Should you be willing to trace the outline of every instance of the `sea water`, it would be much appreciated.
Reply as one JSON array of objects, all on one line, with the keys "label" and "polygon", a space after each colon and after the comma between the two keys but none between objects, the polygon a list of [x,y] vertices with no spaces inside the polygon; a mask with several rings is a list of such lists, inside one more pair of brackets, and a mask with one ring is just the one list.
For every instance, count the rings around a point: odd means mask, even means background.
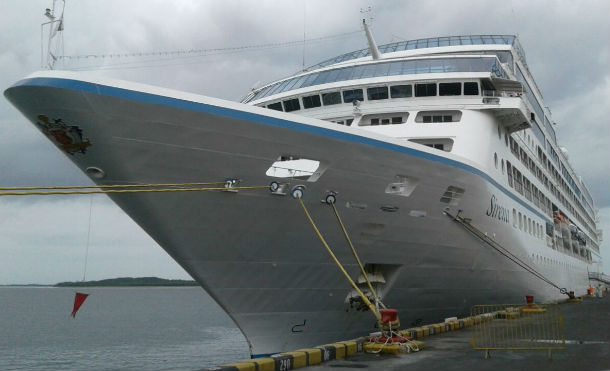
[{"label": "sea water", "polygon": [[81,370],[129,370],[136,369],[159,370],[194,370],[249,358],[246,340],[230,319],[210,297],[200,287],[136,288],[80,288],[76,290],[90,294],[74,319],[70,316],[75,292],[75,288],[30,287],[0,287],[0,370],[26,369],[31,370]]}]

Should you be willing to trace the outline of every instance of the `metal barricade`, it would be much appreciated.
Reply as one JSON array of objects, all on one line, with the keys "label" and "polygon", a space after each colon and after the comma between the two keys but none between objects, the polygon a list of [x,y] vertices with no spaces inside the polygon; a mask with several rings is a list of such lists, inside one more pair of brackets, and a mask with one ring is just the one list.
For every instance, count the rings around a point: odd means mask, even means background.
[{"label": "metal barricade", "polygon": [[506,305],[477,305],[472,308],[471,315],[475,324],[472,334],[472,350],[483,350],[487,359],[491,350],[547,350],[549,360],[552,356],[552,350],[565,349],[565,339],[563,329],[563,322],[559,306],[555,304],[542,305],[538,304],[528,306],[504,304]]}]

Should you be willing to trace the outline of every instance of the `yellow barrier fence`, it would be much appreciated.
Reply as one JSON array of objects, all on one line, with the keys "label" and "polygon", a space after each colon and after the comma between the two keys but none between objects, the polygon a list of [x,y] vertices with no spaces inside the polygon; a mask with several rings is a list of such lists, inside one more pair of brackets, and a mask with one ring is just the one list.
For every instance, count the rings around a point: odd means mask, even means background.
[{"label": "yellow barrier fence", "polygon": [[563,329],[563,322],[558,304],[541,305],[535,304],[530,306],[516,305],[478,305],[473,307],[471,311],[471,317],[480,321],[478,325],[473,327],[472,338],[472,349],[477,350],[484,350],[485,358],[489,358],[489,351],[494,350],[546,350],[550,359],[552,355],[552,350],[565,349],[565,341]]}]

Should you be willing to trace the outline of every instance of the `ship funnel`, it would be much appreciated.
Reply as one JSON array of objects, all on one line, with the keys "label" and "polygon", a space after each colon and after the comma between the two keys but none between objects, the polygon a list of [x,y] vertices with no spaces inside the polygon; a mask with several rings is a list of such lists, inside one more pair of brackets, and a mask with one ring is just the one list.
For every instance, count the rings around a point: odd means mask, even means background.
[{"label": "ship funnel", "polygon": [[363,24],[366,35],[368,41],[370,52],[371,55],[373,60],[376,60],[381,59],[381,55],[373,37],[373,36],[367,24],[366,23],[365,19],[363,19]]}]

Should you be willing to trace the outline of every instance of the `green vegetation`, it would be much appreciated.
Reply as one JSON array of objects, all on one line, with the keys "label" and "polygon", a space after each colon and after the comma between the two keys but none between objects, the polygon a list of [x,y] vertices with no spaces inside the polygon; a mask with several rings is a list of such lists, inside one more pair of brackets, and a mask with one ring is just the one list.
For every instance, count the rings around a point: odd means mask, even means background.
[{"label": "green vegetation", "polygon": [[135,286],[139,287],[148,286],[199,286],[195,281],[189,280],[171,280],[154,277],[141,277],[137,278],[129,277],[125,277],[121,278],[107,279],[96,281],[61,282],[53,286],[60,287],[120,287]]}]

